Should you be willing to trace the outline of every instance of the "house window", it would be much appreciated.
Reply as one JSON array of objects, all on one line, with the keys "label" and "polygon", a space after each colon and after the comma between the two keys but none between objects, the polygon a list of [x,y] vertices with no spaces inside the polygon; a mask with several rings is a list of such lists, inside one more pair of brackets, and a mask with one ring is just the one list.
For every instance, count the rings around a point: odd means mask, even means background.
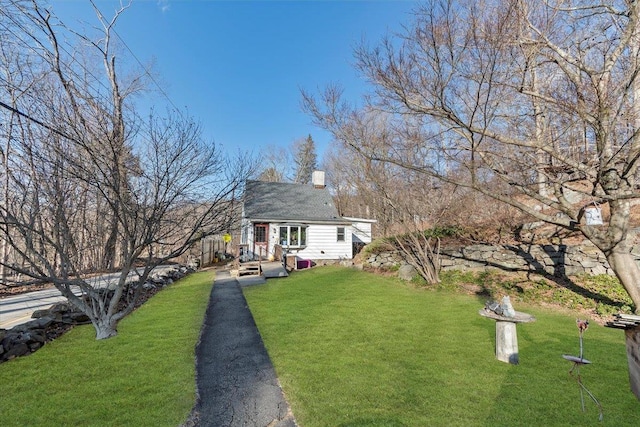
[{"label": "house window", "polygon": [[280,226],[279,239],[281,245],[289,248],[294,247],[302,247],[306,246],[306,226]]},{"label": "house window", "polygon": [[337,242],[344,242],[345,240],[345,227],[337,227]]},{"label": "house window", "polygon": [[262,224],[258,225],[255,225],[254,230],[254,239],[255,243],[266,243],[267,241],[267,226]]}]

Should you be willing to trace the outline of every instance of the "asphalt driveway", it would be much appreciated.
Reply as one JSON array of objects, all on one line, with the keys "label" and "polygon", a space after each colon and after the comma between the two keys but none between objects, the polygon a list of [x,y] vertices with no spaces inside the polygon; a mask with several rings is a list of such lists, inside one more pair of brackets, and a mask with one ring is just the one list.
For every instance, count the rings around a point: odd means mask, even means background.
[{"label": "asphalt driveway", "polygon": [[260,427],[295,427],[296,423],[293,415],[279,385],[274,369],[242,292],[239,281],[221,272],[216,274],[216,280],[211,295],[201,335],[201,339],[196,349],[196,376],[198,396],[192,419],[194,424],[203,427],[251,426]]}]

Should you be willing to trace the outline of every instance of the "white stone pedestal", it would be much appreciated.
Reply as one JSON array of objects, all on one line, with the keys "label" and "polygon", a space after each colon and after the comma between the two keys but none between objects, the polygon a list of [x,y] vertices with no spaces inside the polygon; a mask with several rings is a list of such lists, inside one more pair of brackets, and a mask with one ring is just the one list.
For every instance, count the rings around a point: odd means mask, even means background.
[{"label": "white stone pedestal", "polygon": [[519,357],[517,335],[516,327],[517,323],[527,323],[535,321],[535,317],[528,314],[515,311],[515,317],[508,317],[499,315],[485,308],[479,311],[479,315],[496,320],[496,358],[506,363],[519,364]]}]

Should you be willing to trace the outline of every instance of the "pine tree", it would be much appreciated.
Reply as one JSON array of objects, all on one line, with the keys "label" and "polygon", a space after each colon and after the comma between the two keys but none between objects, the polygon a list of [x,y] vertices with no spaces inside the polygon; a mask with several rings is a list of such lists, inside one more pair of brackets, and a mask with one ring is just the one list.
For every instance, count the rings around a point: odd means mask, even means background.
[{"label": "pine tree", "polygon": [[294,147],[294,160],[296,167],[294,179],[294,183],[307,184],[311,183],[312,175],[313,171],[317,169],[317,157],[315,143],[310,134],[305,140],[297,142]]}]

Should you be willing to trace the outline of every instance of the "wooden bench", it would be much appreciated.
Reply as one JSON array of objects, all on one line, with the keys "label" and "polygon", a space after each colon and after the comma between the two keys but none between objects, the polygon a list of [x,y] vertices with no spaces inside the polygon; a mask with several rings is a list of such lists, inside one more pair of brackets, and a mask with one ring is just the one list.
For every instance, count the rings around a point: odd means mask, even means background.
[{"label": "wooden bench", "polygon": [[617,314],[612,321],[607,322],[605,326],[613,328],[622,329],[625,331],[627,355],[629,372],[629,378],[631,389],[637,398],[640,400],[640,316],[628,314]]}]

